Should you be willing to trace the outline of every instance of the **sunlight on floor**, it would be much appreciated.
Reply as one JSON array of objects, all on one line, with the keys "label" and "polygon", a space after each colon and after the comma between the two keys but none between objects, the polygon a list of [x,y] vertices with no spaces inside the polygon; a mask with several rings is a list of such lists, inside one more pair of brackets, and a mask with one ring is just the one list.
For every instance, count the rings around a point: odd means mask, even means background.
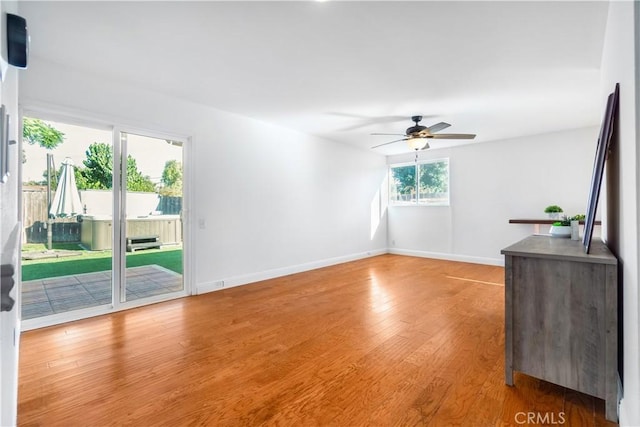
[{"label": "sunlight on floor", "polygon": [[383,313],[388,314],[394,314],[393,304],[394,298],[391,294],[380,282],[374,272],[370,272],[370,285],[369,289],[371,306],[371,311],[377,314]]}]

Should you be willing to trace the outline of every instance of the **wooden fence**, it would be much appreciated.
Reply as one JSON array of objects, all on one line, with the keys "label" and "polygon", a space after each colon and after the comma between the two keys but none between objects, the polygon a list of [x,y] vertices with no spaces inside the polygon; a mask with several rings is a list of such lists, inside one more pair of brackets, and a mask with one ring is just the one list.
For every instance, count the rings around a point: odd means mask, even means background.
[{"label": "wooden fence", "polygon": [[[46,187],[42,186],[25,186],[23,189],[22,205],[24,232],[22,241],[28,243],[47,243],[47,196]],[[53,220],[52,229],[52,239],[54,243],[67,242],[80,242],[80,225],[75,218],[58,218]]]}]

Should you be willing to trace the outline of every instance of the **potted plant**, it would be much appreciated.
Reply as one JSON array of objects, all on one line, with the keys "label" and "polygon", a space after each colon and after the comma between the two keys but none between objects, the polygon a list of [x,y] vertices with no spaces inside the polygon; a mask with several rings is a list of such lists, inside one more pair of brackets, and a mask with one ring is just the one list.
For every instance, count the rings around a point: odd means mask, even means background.
[{"label": "potted plant", "polygon": [[557,219],[559,218],[559,214],[563,212],[562,208],[556,205],[549,205],[551,206],[547,206],[544,210],[545,213],[547,213],[550,219]]},{"label": "potted plant", "polygon": [[575,215],[570,218],[571,230],[571,239],[574,240],[578,240],[580,239],[579,226],[579,222],[585,220],[585,215],[583,214],[577,214],[579,215]]},{"label": "potted plant", "polygon": [[571,219],[565,215],[560,220],[553,223],[551,227],[549,232],[552,236],[557,237],[571,237]]}]

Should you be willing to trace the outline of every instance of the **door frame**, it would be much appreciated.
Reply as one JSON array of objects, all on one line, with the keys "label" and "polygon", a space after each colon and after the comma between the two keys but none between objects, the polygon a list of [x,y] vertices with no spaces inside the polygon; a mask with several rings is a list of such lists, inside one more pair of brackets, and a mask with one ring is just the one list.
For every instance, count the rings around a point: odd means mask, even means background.
[{"label": "door frame", "polygon": [[[194,294],[193,275],[193,212],[191,207],[193,170],[192,163],[192,138],[186,135],[155,129],[149,127],[122,123],[121,119],[105,117],[49,104],[36,104],[32,105],[19,105],[19,121],[22,125],[24,115],[51,121],[58,121],[68,124],[112,131],[114,160],[119,159],[120,144],[113,144],[122,132],[164,139],[177,140],[183,142],[183,200],[182,204],[183,274],[183,291],[121,303],[119,297],[120,289],[124,284],[125,255],[126,243],[121,236],[124,231],[122,221],[113,221],[112,247],[115,248],[117,242],[122,252],[120,257],[112,256],[112,303],[104,305],[76,310],[32,319],[21,320],[21,330],[26,331],[112,313],[154,303],[185,297]],[[120,199],[125,196],[121,192],[119,168],[114,166],[113,195],[113,219],[123,208]],[[19,182],[19,217],[22,218],[22,182]],[[19,170],[18,176],[22,177],[22,163]],[[17,287],[21,292],[22,287],[20,282]],[[20,128],[20,139],[22,144],[22,133]]]},{"label": "door frame", "polygon": [[[112,295],[112,304],[115,311],[117,311],[188,296],[192,294],[192,290],[190,274],[191,269],[187,267],[187,259],[191,259],[185,235],[189,234],[190,228],[185,220],[188,216],[190,198],[186,196],[189,186],[185,178],[187,169],[192,169],[186,167],[186,147],[191,139],[168,134],[163,132],[152,131],[128,126],[114,126],[113,137],[114,151],[114,161],[119,160],[119,167],[114,166],[114,174],[113,189],[114,193],[113,218],[118,218],[120,221],[113,221],[113,234],[112,247],[119,247],[119,256],[113,258],[113,275],[114,285]],[[126,185],[122,185],[127,179],[126,170],[127,144],[122,142],[121,135],[124,133],[153,138],[174,140],[182,142],[183,154],[182,158],[183,168],[183,215],[183,271],[182,275],[183,285],[183,290],[181,291],[128,301],[122,301],[122,296],[126,294],[126,219],[127,213],[126,198],[127,194]]]}]

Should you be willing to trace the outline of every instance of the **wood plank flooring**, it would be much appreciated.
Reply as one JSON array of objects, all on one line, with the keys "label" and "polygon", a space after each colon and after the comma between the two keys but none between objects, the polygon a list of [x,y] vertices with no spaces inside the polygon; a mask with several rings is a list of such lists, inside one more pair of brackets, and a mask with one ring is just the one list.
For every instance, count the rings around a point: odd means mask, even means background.
[{"label": "wood plank flooring", "polygon": [[614,426],[604,420],[604,402],[521,374],[515,375],[515,387],[504,386],[504,270],[496,267],[391,255],[384,255],[299,274],[24,333],[21,340],[18,420],[20,426],[105,426],[112,425],[161,426],[243,426],[266,425],[299,426],[419,426],[478,426],[560,424],[580,426]]}]

